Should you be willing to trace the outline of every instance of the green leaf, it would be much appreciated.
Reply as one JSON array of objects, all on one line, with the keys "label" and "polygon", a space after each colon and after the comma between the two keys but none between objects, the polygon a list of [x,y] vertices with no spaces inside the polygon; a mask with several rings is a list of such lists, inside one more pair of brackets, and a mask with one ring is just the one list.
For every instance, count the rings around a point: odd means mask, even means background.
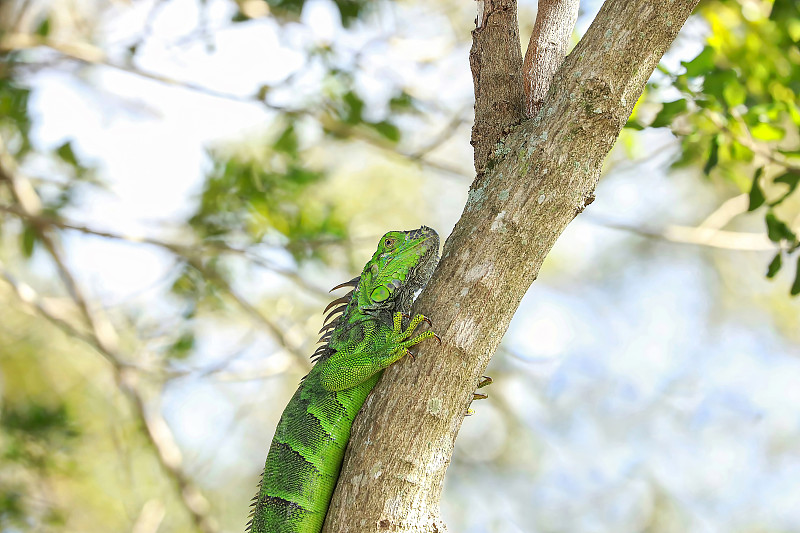
[{"label": "green leaf", "polygon": [[787,18],[796,17],[800,15],[796,1],[797,0],[775,0],[770,16],[770,20],[779,21],[785,21]]},{"label": "green leaf", "polygon": [[168,354],[170,358],[182,359],[187,357],[195,346],[195,337],[193,332],[189,331],[190,332],[184,332],[168,349]]},{"label": "green leaf", "polygon": [[723,90],[723,97],[728,106],[732,108],[742,104],[745,102],[747,96],[747,92],[744,86],[737,81],[732,81],[725,86]]},{"label": "green leaf", "polygon": [[38,36],[46,38],[50,33],[51,28],[49,15],[43,19],[36,28],[35,33]]},{"label": "green leaf", "polygon": [[764,141],[774,141],[783,139],[786,131],[782,128],[769,123],[760,123],[749,129],[754,138]]},{"label": "green leaf", "polygon": [[797,187],[800,182],[800,171],[796,170],[791,170],[786,173],[774,179],[774,183],[778,183],[787,184],[789,187],[789,193],[793,192]]},{"label": "green leaf", "polygon": [[[6,484],[0,494],[0,517],[4,518],[6,522],[12,521],[23,522],[28,513],[23,504],[24,498],[24,494],[18,490],[13,490]],[[6,459],[13,457],[13,453],[6,452]],[[8,448],[12,448],[9,444]]]},{"label": "green leaf", "polygon": [[26,258],[30,258],[33,254],[38,237],[35,229],[31,226],[26,224],[22,232],[21,237],[21,241],[22,253]]},{"label": "green leaf", "polygon": [[[11,76],[7,73],[0,75],[0,127],[3,131],[4,139],[7,139],[6,135],[11,135],[14,142],[4,141],[6,150],[18,158],[26,154],[31,148],[29,133],[30,133],[31,121],[28,111],[28,105],[30,90],[17,85],[20,81],[17,76]],[[9,54],[5,59],[4,67],[6,72],[10,72],[6,66],[14,64],[10,61],[13,55]]]},{"label": "green leaf", "polygon": [[695,58],[688,62],[682,62],[682,64],[686,69],[686,75],[690,77],[695,77],[704,75],[714,67],[714,58],[715,52],[713,48],[707,45]]},{"label": "green leaf", "polygon": [[261,85],[256,93],[256,99],[262,102],[265,102],[268,95],[272,88],[270,85]]},{"label": "green leaf", "polygon": [[392,97],[389,101],[389,109],[394,112],[407,112],[416,110],[416,104],[414,98],[409,94],[403,90],[399,95]]},{"label": "green leaf", "polygon": [[633,119],[629,119],[624,126],[624,128],[639,131],[643,130],[645,128],[639,122]]},{"label": "green leaf", "polygon": [[788,113],[791,118],[792,122],[796,125],[800,126],[800,107],[796,103],[792,102],[787,102],[787,109]]},{"label": "green leaf", "polygon": [[362,116],[364,105],[363,101],[354,91],[346,92],[343,97],[343,101],[345,105],[345,113],[343,119],[345,123],[353,125],[362,122]]},{"label": "green leaf", "polygon": [[71,141],[67,141],[60,146],[56,149],[56,153],[61,160],[75,167],[79,166],[79,164],[72,147]]},{"label": "green leaf", "polygon": [[778,243],[782,240],[786,240],[792,243],[796,242],[796,236],[786,224],[775,216],[775,215],[771,210],[766,213],[765,220],[767,226],[768,238],[772,241]]},{"label": "green leaf", "polygon": [[786,198],[790,196],[797,187],[800,182],[800,172],[792,170],[778,177],[773,180],[774,183],[788,184],[789,188],[781,197],[770,203],[770,206],[775,206],[781,204]]},{"label": "green leaf", "polygon": [[774,278],[774,277],[779,271],[782,265],[782,252],[779,251],[770,263],[767,270],[766,277],[770,279]]},{"label": "green leaf", "polygon": [[723,103],[727,103],[725,96],[725,89],[731,84],[739,83],[736,73],[729,69],[714,69],[706,74],[703,84],[703,90],[706,97],[712,97],[718,102]]},{"label": "green leaf", "polygon": [[798,262],[794,281],[792,285],[789,293],[793,296],[800,294],[800,253],[798,256]]},{"label": "green leaf", "polygon": [[656,116],[650,126],[655,128],[662,127],[666,127],[670,125],[675,117],[687,110],[687,103],[686,99],[680,99],[675,101],[662,103],[662,108]]},{"label": "green leaf", "polygon": [[252,19],[240,10],[237,10],[231,18],[231,22],[233,23],[237,23],[244,22],[251,20]]},{"label": "green leaf", "polygon": [[297,156],[299,143],[298,140],[293,123],[290,123],[284,130],[273,145],[273,149],[276,151],[285,153],[292,156]]},{"label": "green leaf", "polygon": [[754,157],[754,152],[750,148],[735,140],[731,140],[730,144],[731,158],[734,160],[744,162],[751,162]]},{"label": "green leaf", "polygon": [[763,172],[763,167],[756,170],[749,195],[749,204],[748,211],[753,211],[762,205],[766,199],[763,191],[760,185],[759,180]]},{"label": "green leaf", "polygon": [[395,142],[399,141],[400,137],[400,131],[398,127],[388,121],[385,120],[380,122],[368,124],[373,128],[382,136],[391,142]]},{"label": "green leaf", "polygon": [[31,438],[42,441],[45,443],[57,437],[73,437],[78,435],[79,431],[72,421],[65,405],[61,404],[54,406],[50,406],[37,403],[30,403],[20,407],[13,407],[7,404],[0,408],[0,420],[4,431],[24,434]]},{"label": "green leaf", "polygon": [[706,175],[709,175],[712,169],[718,164],[719,160],[719,151],[720,135],[714,135],[711,140],[709,154],[708,158],[704,166],[703,171]]}]

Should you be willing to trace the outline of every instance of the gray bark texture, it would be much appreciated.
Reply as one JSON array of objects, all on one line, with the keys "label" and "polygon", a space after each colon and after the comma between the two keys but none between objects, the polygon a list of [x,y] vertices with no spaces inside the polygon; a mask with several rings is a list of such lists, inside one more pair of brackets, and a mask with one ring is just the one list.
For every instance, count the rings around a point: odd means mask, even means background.
[{"label": "gray bark texture", "polygon": [[[544,258],[569,222],[591,202],[603,161],[618,136],[650,75],[699,0],[607,0],[584,37],[556,72],[538,113],[514,127],[504,138],[476,142],[476,152],[488,153],[484,171],[477,174],[460,220],[445,243],[440,264],[415,305],[415,312],[426,313],[443,342],[422,342],[416,360],[404,359],[387,370],[355,421],[342,472],[325,522],[325,533],[409,532],[440,533],[446,531],[439,509],[440,496],[456,438],[477,383],[498,346],[524,294],[536,278]],[[483,43],[471,63],[490,61],[507,61],[509,65],[478,65],[482,86],[488,71],[497,85],[516,84],[522,75],[502,75],[503,68],[519,68],[504,39],[497,40],[501,51],[489,51],[490,43]],[[504,99],[509,87],[492,90],[481,87],[481,93],[500,95],[479,105],[490,105],[481,115],[504,114]],[[515,24],[516,16],[503,16],[503,24]],[[507,6],[507,2],[486,3],[484,7]],[[481,28],[489,32],[492,14]],[[505,35],[516,35],[516,28],[505,28]],[[481,423],[479,415],[469,423]]]},{"label": "gray bark texture", "polygon": [[482,173],[497,141],[521,121],[523,100],[522,59],[517,18],[517,0],[479,0],[480,7],[476,21],[476,29],[472,31],[473,43],[470,53],[470,62],[475,92],[475,118],[472,130],[471,143],[474,149],[474,161],[476,172]]},{"label": "gray bark texture", "polygon": [[539,112],[552,80],[553,76],[565,58],[570,40],[579,13],[579,0],[539,0],[537,15],[523,63],[524,91],[524,109],[526,118],[534,117]]}]

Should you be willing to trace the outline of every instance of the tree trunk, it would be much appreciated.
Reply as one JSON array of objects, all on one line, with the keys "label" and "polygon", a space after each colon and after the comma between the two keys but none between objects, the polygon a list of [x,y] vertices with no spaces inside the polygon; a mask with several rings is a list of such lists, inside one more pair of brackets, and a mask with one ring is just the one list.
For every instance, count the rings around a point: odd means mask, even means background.
[{"label": "tree trunk", "polygon": [[[625,123],[650,74],[699,0],[607,0],[586,34],[558,70],[537,115],[516,126],[504,139],[475,147],[491,155],[473,183],[462,216],[444,245],[442,261],[414,309],[429,316],[443,343],[423,342],[415,362],[406,358],[386,371],[356,420],[337,488],[326,521],[324,532],[445,532],[439,511],[439,501],[454,442],[477,383],[506,330],[525,292],[536,278],[544,258],[569,222],[591,202],[603,161]],[[483,52],[492,58],[508,56]]]}]

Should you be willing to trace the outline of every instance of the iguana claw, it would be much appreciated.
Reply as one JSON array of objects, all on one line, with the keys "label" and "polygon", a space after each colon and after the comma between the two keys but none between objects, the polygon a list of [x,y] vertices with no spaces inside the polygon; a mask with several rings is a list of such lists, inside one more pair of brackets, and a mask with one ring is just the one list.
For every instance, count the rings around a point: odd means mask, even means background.
[{"label": "iguana claw", "polygon": [[[488,376],[482,376],[477,385],[478,389],[489,385],[493,382],[492,378]],[[483,393],[473,392],[473,396],[472,401],[486,399],[488,398],[488,395]],[[474,411],[470,408],[468,408],[464,416],[470,416],[474,414]]]},{"label": "iguana claw", "polygon": [[[431,326],[432,328],[432,323],[430,319],[426,316],[422,314],[422,321],[426,323],[430,329]],[[404,319],[410,319],[413,317],[410,315],[405,313],[401,313]]]}]

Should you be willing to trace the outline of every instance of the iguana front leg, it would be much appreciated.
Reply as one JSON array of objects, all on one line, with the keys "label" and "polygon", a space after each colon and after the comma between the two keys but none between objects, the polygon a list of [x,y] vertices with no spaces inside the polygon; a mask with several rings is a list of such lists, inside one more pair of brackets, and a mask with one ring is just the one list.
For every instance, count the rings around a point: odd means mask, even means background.
[{"label": "iguana front leg", "polygon": [[424,321],[430,322],[422,313],[413,317],[406,328],[402,328],[403,313],[398,312],[393,315],[393,325],[391,329],[375,320],[368,321],[364,326],[364,338],[352,348],[338,351],[323,363],[320,380],[324,389],[331,391],[338,391],[348,389],[356,386],[410,353],[407,349],[431,337],[439,339],[431,329],[415,335],[416,328]]}]

